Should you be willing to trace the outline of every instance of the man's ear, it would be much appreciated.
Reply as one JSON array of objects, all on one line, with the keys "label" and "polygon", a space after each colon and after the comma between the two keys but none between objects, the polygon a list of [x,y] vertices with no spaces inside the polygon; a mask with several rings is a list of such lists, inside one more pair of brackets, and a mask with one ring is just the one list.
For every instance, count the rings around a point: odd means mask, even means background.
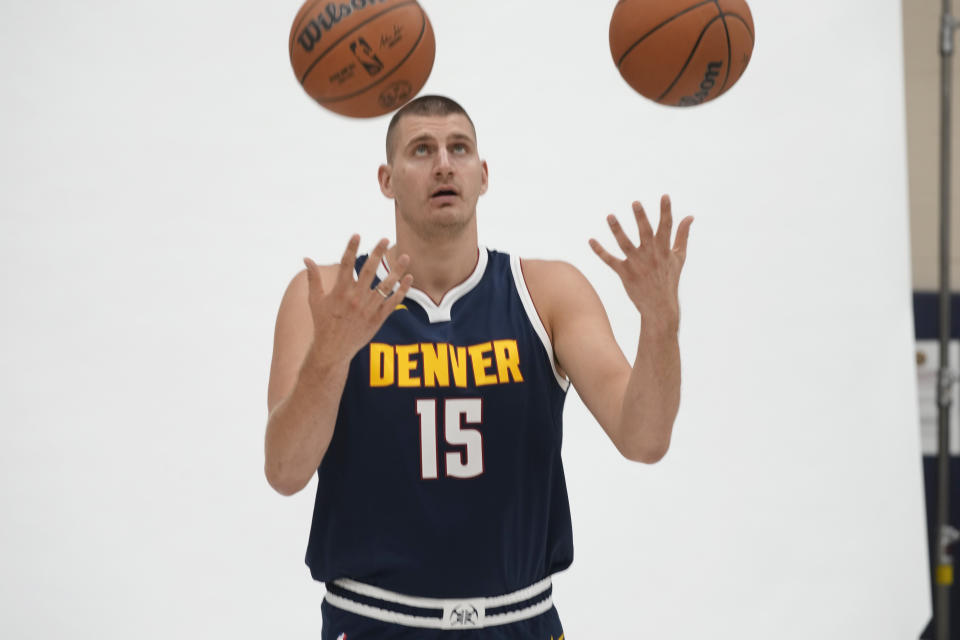
[{"label": "man's ear", "polygon": [[485,160],[481,162],[482,170],[482,178],[480,194],[484,194],[487,190],[488,186],[488,168],[487,163]]},{"label": "man's ear", "polygon": [[381,191],[385,197],[392,199],[395,197],[392,187],[392,167],[385,164],[379,166],[378,173],[378,179]]}]

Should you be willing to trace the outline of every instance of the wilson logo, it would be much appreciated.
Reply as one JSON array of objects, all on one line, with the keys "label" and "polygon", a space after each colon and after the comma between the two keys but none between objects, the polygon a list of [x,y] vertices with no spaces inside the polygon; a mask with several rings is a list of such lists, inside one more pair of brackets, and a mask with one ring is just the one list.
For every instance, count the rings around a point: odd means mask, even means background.
[{"label": "wilson logo", "polygon": [[297,37],[298,44],[307,52],[311,52],[321,40],[324,34],[330,31],[333,27],[351,14],[383,3],[388,0],[351,0],[347,2],[331,2],[326,4],[315,17],[308,21],[300,31]]},{"label": "wilson logo", "polygon": [[719,75],[723,67],[723,62],[709,62],[704,78],[699,87],[699,90],[692,96],[685,96],[680,99],[679,106],[691,106],[700,104],[706,100],[711,89],[713,89],[716,83],[716,79]]}]

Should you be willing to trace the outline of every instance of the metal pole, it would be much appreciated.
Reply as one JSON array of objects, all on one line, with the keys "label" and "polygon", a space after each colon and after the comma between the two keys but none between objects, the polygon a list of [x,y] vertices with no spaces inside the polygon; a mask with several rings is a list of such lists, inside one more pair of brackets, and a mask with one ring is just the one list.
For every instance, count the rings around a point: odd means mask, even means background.
[{"label": "metal pole", "polygon": [[949,366],[949,346],[951,329],[950,242],[951,117],[953,36],[956,25],[951,13],[951,0],[942,0],[943,8],[940,37],[941,71],[941,123],[940,224],[940,351],[938,378],[938,407],[939,429],[937,513],[937,554],[935,576],[936,593],[934,606],[935,640],[950,640],[950,593],[953,583],[953,567],[952,546],[958,536],[957,530],[950,525],[949,499],[950,485],[950,468],[949,427],[954,375]]}]

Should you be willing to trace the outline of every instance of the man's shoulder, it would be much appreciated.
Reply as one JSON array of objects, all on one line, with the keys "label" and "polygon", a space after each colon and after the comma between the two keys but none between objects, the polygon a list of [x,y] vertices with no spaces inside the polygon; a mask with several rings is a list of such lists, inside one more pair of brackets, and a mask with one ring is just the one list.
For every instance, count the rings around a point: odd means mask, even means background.
[{"label": "man's shoulder", "polygon": [[520,258],[519,262],[524,283],[536,308],[547,325],[552,325],[555,315],[570,306],[586,281],[582,273],[572,264],[563,260],[535,258]]},{"label": "man's shoulder", "polygon": [[571,263],[561,260],[525,257],[515,253],[490,247],[483,247],[491,257],[497,257],[503,260],[519,263],[526,278],[528,270],[536,272],[535,276],[543,274],[549,275],[579,272]]},{"label": "man's shoulder", "polygon": [[[307,273],[305,268],[300,270],[292,277],[287,286],[284,296],[284,301],[287,302],[297,303],[301,300],[306,300],[309,292]],[[333,264],[331,265],[317,265],[320,271],[322,283],[325,291],[330,291],[335,285],[339,264]]]},{"label": "man's shoulder", "polygon": [[551,294],[556,293],[561,293],[572,281],[585,279],[583,275],[573,264],[563,260],[559,260],[536,258],[526,258],[520,257],[519,262],[528,288],[547,291]]}]

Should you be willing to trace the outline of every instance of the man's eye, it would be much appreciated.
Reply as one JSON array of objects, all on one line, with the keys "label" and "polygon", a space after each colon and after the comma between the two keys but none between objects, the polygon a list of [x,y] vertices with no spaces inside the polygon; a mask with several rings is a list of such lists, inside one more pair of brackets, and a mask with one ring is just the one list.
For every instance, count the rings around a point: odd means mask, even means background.
[{"label": "man's eye", "polygon": [[415,147],[414,152],[414,153],[418,155],[422,155],[428,152],[428,148],[426,144],[420,144]]},{"label": "man's eye", "polygon": [[467,149],[465,144],[461,143],[456,143],[453,148],[455,152],[460,153],[465,153]]}]

